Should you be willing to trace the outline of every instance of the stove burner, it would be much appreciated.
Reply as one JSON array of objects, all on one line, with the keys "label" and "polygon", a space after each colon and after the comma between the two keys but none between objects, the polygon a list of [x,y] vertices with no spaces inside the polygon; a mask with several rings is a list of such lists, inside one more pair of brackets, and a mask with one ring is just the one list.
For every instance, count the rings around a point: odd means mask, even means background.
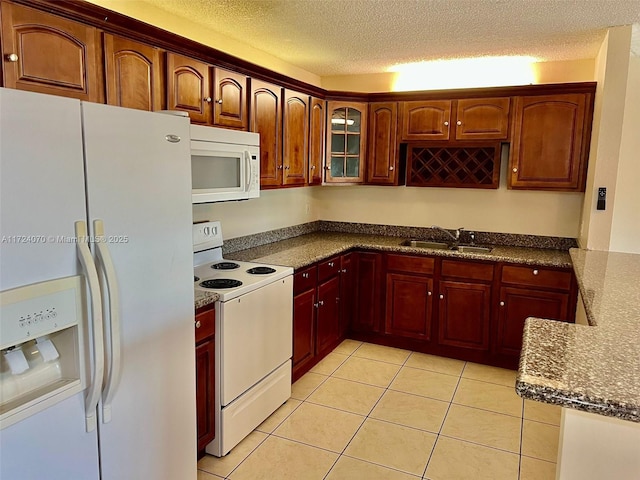
[{"label": "stove burner", "polygon": [[215,289],[222,289],[233,288],[241,286],[242,282],[237,280],[231,279],[209,279],[211,280],[206,280],[200,283],[200,287]]},{"label": "stove burner", "polygon": [[234,262],[220,262],[218,263],[214,264],[210,267],[213,269],[220,270],[230,270],[234,269],[239,268],[240,265]]},{"label": "stove burner", "polygon": [[194,282],[196,282],[200,280],[200,278],[196,276],[194,276]]},{"label": "stove burner", "polygon": [[261,275],[270,274],[275,272],[277,271],[273,268],[264,266],[260,266],[258,267],[254,267],[247,270],[247,273],[252,274]]}]

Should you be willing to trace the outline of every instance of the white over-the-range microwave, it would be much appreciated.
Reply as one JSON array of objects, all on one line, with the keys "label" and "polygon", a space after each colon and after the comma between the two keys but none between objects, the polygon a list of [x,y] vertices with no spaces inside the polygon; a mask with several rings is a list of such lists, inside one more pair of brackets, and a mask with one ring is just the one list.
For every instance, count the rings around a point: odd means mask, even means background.
[{"label": "white over-the-range microwave", "polygon": [[260,194],[260,159],[259,134],[191,124],[192,203],[207,203],[257,198]]}]

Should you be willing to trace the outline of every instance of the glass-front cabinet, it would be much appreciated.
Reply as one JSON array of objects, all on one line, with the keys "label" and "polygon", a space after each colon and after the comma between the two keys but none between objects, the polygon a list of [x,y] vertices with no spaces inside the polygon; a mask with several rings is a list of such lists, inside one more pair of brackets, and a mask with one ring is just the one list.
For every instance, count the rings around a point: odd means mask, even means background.
[{"label": "glass-front cabinet", "polygon": [[330,102],[328,104],[327,147],[325,171],[325,183],[360,183],[364,181],[367,109],[367,103]]}]

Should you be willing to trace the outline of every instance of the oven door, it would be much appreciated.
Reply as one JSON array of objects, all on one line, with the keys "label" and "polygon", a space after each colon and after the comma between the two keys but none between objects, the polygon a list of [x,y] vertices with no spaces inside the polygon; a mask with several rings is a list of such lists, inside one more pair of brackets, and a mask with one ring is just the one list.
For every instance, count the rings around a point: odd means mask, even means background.
[{"label": "oven door", "polygon": [[288,276],[241,296],[220,304],[220,333],[221,407],[227,405],[291,358],[292,354],[292,317],[293,283],[292,276]]},{"label": "oven door", "polygon": [[251,153],[244,146],[209,142],[191,141],[192,192],[192,203],[206,203],[233,200],[240,200],[249,198],[248,193],[251,177]]}]

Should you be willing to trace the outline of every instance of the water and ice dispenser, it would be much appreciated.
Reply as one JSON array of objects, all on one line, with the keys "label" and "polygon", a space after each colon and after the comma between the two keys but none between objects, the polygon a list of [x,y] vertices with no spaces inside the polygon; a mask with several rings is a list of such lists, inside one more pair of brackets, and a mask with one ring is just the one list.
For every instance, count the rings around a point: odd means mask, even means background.
[{"label": "water and ice dispenser", "polygon": [[79,392],[84,389],[83,322],[85,309],[84,298],[84,277],[72,276],[25,286],[0,292],[0,429],[7,427]]}]

